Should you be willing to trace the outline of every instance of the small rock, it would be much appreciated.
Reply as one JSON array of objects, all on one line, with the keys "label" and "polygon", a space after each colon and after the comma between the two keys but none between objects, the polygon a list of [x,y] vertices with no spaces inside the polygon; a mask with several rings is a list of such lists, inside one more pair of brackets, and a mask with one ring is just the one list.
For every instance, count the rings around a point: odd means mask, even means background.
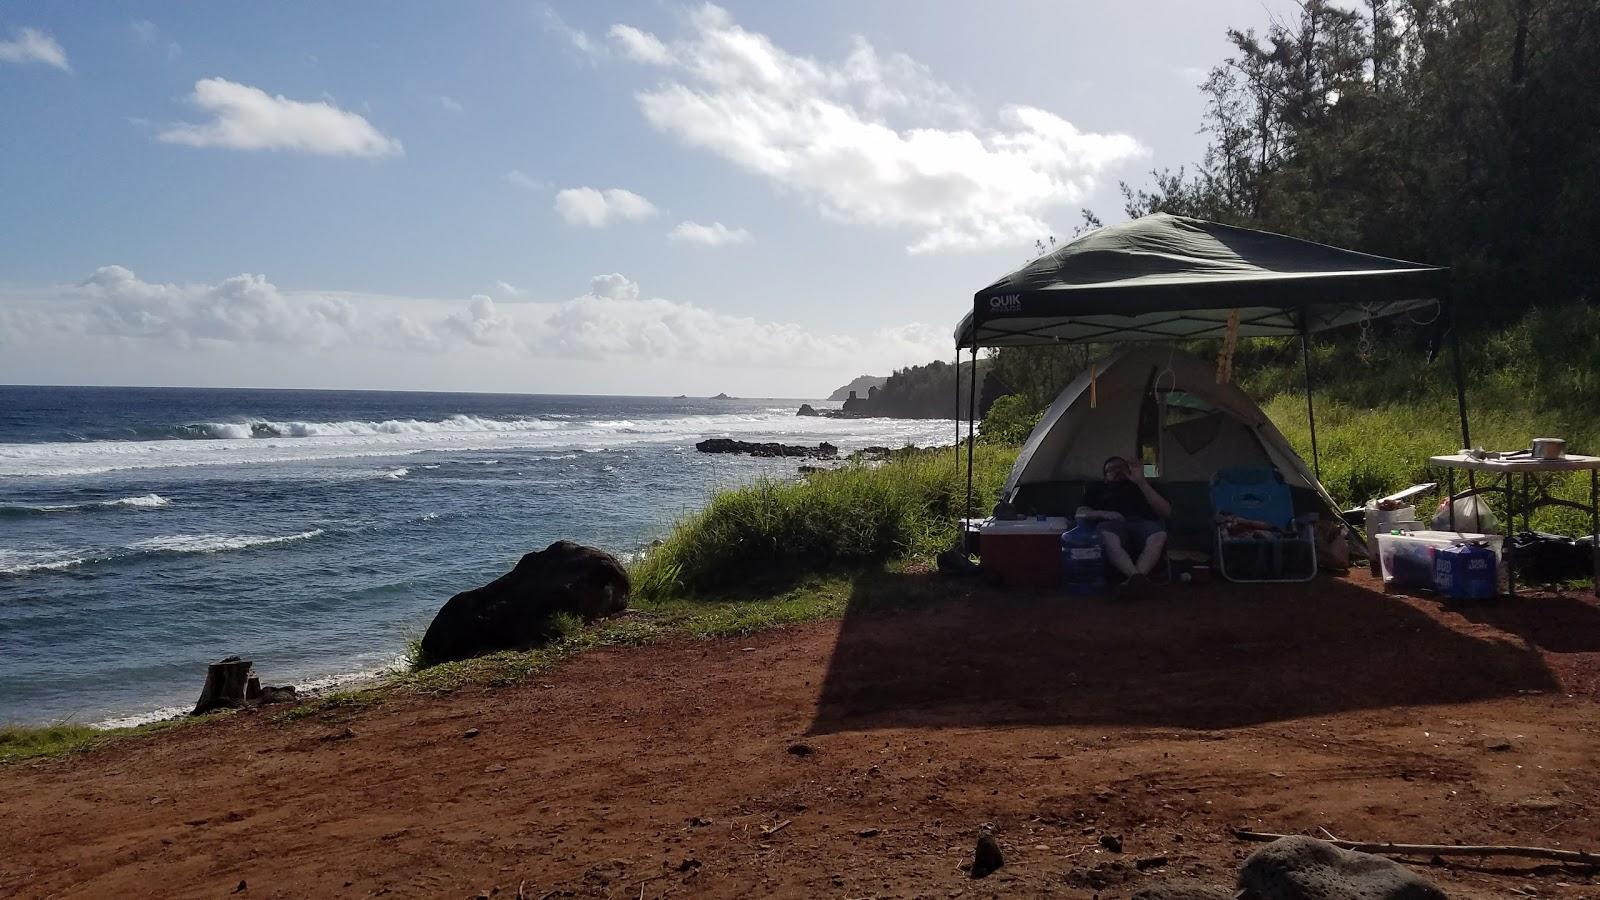
[{"label": "small rock", "polygon": [[788,746],[787,751],[789,754],[800,757],[804,757],[812,754],[815,750],[810,746],[803,743],[794,743]]},{"label": "small rock", "polygon": [[295,687],[291,685],[283,686],[265,686],[259,688],[259,692],[253,702],[260,705],[295,702],[299,699]]},{"label": "small rock", "polygon": [[1098,840],[1100,846],[1113,853],[1121,853],[1123,850],[1123,844],[1120,836],[1112,834],[1102,834]]},{"label": "small rock", "polygon": [[479,735],[480,732],[478,728],[474,727],[465,730],[462,734],[462,738],[473,738]]},{"label": "small rock", "polygon": [[694,815],[689,821],[689,827],[706,827],[713,824],[713,820]]},{"label": "small rock", "polygon": [[1510,751],[1513,747],[1512,743],[1508,740],[1504,739],[1485,739],[1483,745],[1485,750],[1492,752],[1505,752]]},{"label": "small rock", "polygon": [[1140,871],[1157,868],[1167,865],[1168,861],[1168,857],[1161,855],[1154,856],[1144,857],[1135,860],[1135,866]]},{"label": "small rock", "polygon": [[879,828],[874,827],[870,827],[857,831],[858,837],[866,838],[875,837],[881,833]]},{"label": "small rock", "polygon": [[236,886],[231,893],[237,894],[247,890],[247,884],[245,880],[241,880]]},{"label": "small rock", "polygon": [[1001,868],[1004,864],[1004,857],[992,833],[986,829],[980,831],[969,872],[971,877],[975,879],[984,878]]},{"label": "small rock", "polygon": [[682,860],[677,867],[678,872],[689,872],[699,868],[703,865],[698,859],[690,857]]}]

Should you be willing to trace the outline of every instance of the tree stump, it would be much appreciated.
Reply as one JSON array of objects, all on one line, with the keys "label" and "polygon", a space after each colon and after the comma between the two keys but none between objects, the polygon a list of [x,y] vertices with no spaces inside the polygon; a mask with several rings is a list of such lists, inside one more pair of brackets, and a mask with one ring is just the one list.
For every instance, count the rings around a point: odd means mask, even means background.
[{"label": "tree stump", "polygon": [[205,683],[192,715],[198,715],[223,707],[235,708],[244,705],[253,663],[235,656],[231,656],[209,665]]}]

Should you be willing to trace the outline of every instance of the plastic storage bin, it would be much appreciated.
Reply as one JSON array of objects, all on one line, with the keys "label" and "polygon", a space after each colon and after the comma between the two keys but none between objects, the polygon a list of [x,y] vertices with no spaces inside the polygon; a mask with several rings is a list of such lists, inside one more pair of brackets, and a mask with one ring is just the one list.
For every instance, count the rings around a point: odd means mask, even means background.
[{"label": "plastic storage bin", "polygon": [[1435,555],[1437,550],[1463,543],[1483,543],[1494,551],[1497,572],[1500,568],[1503,536],[1474,533],[1438,531],[1417,531],[1403,534],[1377,534],[1377,542],[1383,580],[1386,585],[1402,588],[1434,589]]}]

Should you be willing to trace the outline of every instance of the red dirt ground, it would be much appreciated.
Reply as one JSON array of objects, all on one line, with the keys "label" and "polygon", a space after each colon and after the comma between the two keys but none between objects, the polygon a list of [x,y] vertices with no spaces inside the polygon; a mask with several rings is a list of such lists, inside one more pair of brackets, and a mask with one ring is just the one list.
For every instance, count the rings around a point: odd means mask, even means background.
[{"label": "red dirt ground", "polygon": [[[1364,574],[1309,586],[1184,588],[1131,605],[972,590],[931,608],[880,615],[853,608],[844,619],[774,630],[755,637],[594,651],[529,684],[428,697],[394,692],[380,706],[282,723],[274,713],[241,714],[63,759],[0,767],[0,896],[321,897],[498,897],[829,896],[932,897],[1036,895],[1122,897],[1160,877],[1187,875],[1225,884],[1251,848],[1227,836],[1230,824],[1283,832],[1327,828],[1343,837],[1438,843],[1517,843],[1576,849],[1599,848],[1600,610],[1592,601],[1548,596],[1451,612],[1428,600],[1381,596]],[[1501,860],[1459,859],[1447,867],[1415,863],[1456,897],[1600,897],[1594,872]],[[1007,865],[984,881],[963,873],[980,823],[995,825]],[[1122,855],[1098,847],[1100,834],[1120,835]],[[1134,862],[1156,855],[1168,861],[1144,872]],[[947,590],[906,575],[911,589]]]}]

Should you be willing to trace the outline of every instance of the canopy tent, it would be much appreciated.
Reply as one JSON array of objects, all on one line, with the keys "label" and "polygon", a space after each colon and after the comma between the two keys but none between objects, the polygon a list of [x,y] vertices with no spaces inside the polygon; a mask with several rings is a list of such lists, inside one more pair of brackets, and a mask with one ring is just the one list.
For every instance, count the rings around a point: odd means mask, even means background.
[{"label": "canopy tent", "polygon": [[1170,529],[1176,538],[1198,544],[1209,537],[1209,483],[1218,469],[1243,465],[1268,466],[1280,472],[1296,499],[1297,510],[1337,517],[1338,507],[1310,469],[1256,403],[1234,384],[1216,382],[1214,365],[1174,347],[1128,347],[1094,363],[1066,386],[1040,419],[1019,454],[1003,489],[1003,499],[1021,514],[1073,515],[1087,486],[1100,480],[1103,461],[1112,455],[1152,459],[1162,490],[1175,507]]},{"label": "canopy tent", "polygon": [[[1448,309],[1449,269],[1350,251],[1282,235],[1167,214],[1156,214],[1092,231],[1035,260],[974,294],[974,305],[955,330],[956,350],[970,349],[973,361],[968,410],[968,512],[971,516],[972,441],[974,432],[977,348],[1049,344],[1169,341],[1222,336],[1300,336],[1303,350],[1314,484],[1320,473],[1313,404],[1309,334],[1439,303]],[[1463,446],[1471,446],[1458,341],[1451,328],[1456,386]]]},{"label": "canopy tent", "polygon": [[1436,303],[1448,290],[1448,269],[1349,251],[1291,237],[1166,214],[1155,214],[1087,233],[977,292],[972,312],[963,319],[955,333],[957,347],[995,347],[1045,343],[1171,340],[1221,336],[1233,312],[1239,313],[1238,336],[1283,336],[1323,330]]}]

